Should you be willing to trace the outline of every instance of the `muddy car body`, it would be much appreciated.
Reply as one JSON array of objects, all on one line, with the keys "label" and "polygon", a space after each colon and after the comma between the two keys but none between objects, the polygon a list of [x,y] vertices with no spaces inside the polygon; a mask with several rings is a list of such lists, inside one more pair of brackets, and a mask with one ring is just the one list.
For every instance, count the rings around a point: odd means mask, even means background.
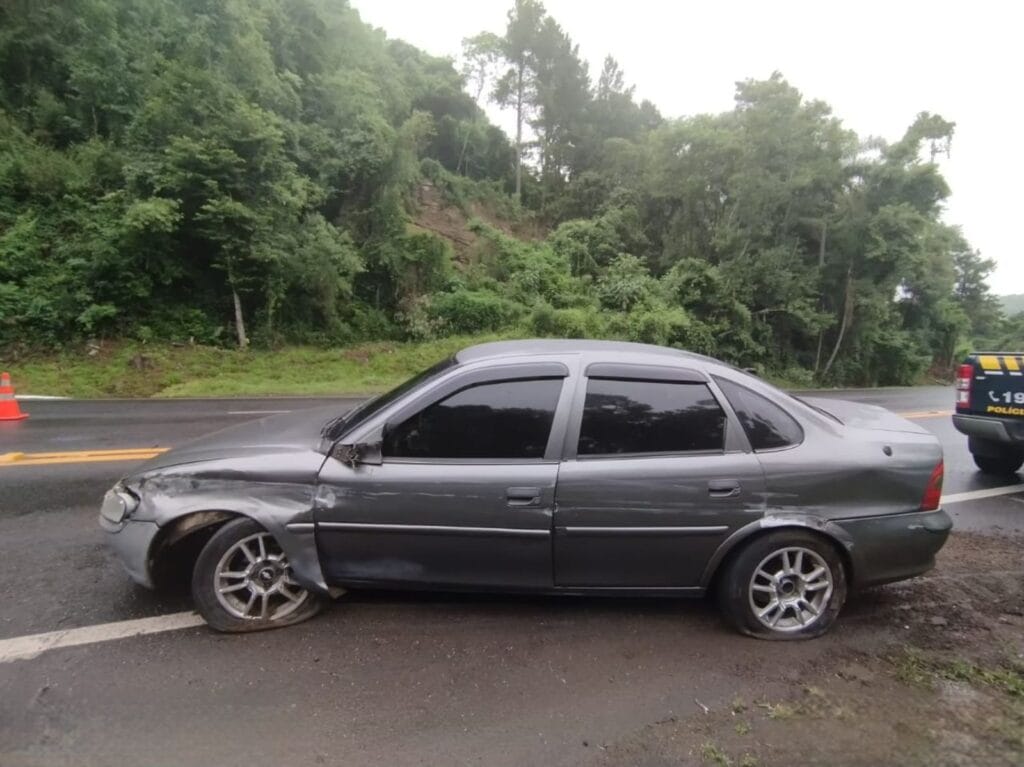
[{"label": "muddy car body", "polygon": [[133,579],[152,587],[163,569],[199,551],[192,578],[197,606],[213,627],[228,630],[268,628],[307,618],[325,596],[360,587],[699,597],[713,588],[732,623],[747,633],[778,638],[815,636],[832,623],[849,589],[908,578],[929,570],[951,527],[950,519],[939,507],[943,459],[937,439],[918,426],[879,407],[830,400],[796,399],[737,369],[709,358],[661,347],[612,342],[543,340],[492,343],[468,348],[397,389],[343,415],[330,407],[279,415],[225,430],[168,452],[119,482],[106,497],[100,522]]}]

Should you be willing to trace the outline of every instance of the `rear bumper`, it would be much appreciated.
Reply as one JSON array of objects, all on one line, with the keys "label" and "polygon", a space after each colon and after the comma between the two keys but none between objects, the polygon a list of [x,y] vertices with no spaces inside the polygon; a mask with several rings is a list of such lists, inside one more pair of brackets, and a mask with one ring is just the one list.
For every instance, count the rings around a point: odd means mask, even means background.
[{"label": "rear bumper", "polygon": [[847,519],[833,521],[847,533],[852,544],[849,549],[853,567],[853,585],[858,588],[878,585],[910,578],[926,572],[934,567],[935,556],[945,543],[952,528],[952,520],[944,510]]},{"label": "rear bumper", "polygon": [[969,437],[987,441],[1020,446],[1024,446],[1024,420],[1018,419],[1004,419],[996,417],[954,414],[951,418],[956,429]]}]

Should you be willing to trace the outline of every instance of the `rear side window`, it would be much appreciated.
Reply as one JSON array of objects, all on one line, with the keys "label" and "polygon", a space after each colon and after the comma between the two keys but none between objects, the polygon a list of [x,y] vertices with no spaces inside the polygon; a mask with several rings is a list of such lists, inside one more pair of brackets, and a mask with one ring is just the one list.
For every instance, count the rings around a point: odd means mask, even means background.
[{"label": "rear side window", "polygon": [[582,456],[707,451],[720,451],[724,449],[725,414],[705,384],[614,379],[592,379],[588,383],[577,453]]},{"label": "rear side window", "polygon": [[383,451],[384,457],[468,459],[538,459],[544,456],[563,380],[559,378],[494,382],[469,387],[429,406],[388,431],[384,440]]},{"label": "rear side window", "polygon": [[754,450],[778,449],[798,444],[803,441],[803,431],[798,422],[778,405],[761,395],[728,380],[716,377],[716,381],[732,406]]}]

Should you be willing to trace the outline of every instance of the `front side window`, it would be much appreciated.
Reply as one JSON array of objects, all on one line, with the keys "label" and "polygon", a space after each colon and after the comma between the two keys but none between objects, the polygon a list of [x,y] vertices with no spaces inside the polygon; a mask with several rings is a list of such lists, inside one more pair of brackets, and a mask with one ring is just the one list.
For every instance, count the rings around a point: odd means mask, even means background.
[{"label": "front side window", "polygon": [[427,407],[393,428],[389,428],[384,438],[383,453],[385,457],[431,459],[538,459],[544,456],[562,384],[562,378],[494,382],[471,386]]},{"label": "front side window", "polygon": [[754,450],[778,449],[798,444],[803,441],[803,431],[798,422],[778,405],[763,396],[729,380],[716,377],[716,381],[733,408]]},{"label": "front side window", "polygon": [[707,386],[701,383],[690,383],[592,378],[588,382],[577,455],[601,455],[719,451],[724,449],[725,415]]},{"label": "front side window", "polygon": [[388,406],[410,391],[445,372],[458,364],[454,358],[447,358],[423,371],[389,391],[369,400],[358,406],[343,416],[328,423],[325,427],[324,432],[328,439],[334,440],[338,438],[344,433],[348,432]]}]

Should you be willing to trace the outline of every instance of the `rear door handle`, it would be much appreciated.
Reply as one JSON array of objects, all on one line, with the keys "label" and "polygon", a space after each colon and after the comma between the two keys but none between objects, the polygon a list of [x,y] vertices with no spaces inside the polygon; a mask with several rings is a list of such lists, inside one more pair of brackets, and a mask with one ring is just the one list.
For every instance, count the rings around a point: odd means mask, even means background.
[{"label": "rear door handle", "polygon": [[508,506],[535,506],[540,504],[541,498],[541,488],[537,487],[510,487],[507,491]]},{"label": "rear door handle", "polygon": [[738,496],[741,492],[741,487],[738,480],[726,479],[721,480],[712,480],[708,482],[708,493],[711,498],[729,498]]}]

